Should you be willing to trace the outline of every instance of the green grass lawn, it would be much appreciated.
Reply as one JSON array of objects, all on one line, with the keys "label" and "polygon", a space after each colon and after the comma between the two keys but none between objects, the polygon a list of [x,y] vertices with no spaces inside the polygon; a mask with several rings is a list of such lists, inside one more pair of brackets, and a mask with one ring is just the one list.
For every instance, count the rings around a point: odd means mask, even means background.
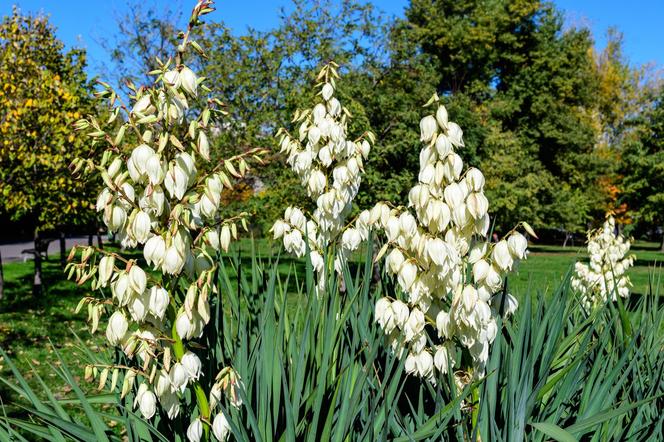
[{"label": "green grass lawn", "polygon": [[[518,296],[528,293],[536,294],[540,292],[551,293],[563,279],[569,270],[573,270],[573,266],[576,261],[588,262],[587,251],[585,245],[563,247],[559,246],[542,246],[535,244],[529,247],[530,253],[527,260],[521,262],[517,270],[509,279],[509,285],[514,294]],[[645,294],[650,293],[650,284],[652,283],[653,293],[657,293],[660,278],[664,275],[662,264],[664,263],[664,254],[658,251],[659,244],[638,241],[631,247],[631,252],[635,254],[637,258],[633,267],[628,270],[628,275],[633,285],[632,293]]]},{"label": "green grass lawn", "polygon": [[[5,297],[0,302],[0,346],[8,352],[20,369],[30,377],[29,370],[33,367],[55,391],[62,386],[60,379],[55,377],[48,364],[55,361],[50,342],[61,350],[67,364],[74,368],[81,367],[80,375],[85,358],[76,348],[77,343],[73,332],[86,341],[88,346],[101,345],[105,339],[103,334],[104,326],[100,327],[101,332],[93,337],[89,334],[85,320],[85,312],[74,314],[77,303],[86,292],[86,287],[79,287],[65,279],[58,260],[54,257],[44,263],[45,292],[40,298],[33,298],[31,291],[33,264],[29,261],[4,264],[5,282]],[[564,277],[576,260],[587,260],[585,245],[571,247],[543,246],[531,245],[529,257],[508,280],[511,290],[518,298],[526,294],[551,293]],[[653,278],[655,287],[662,274],[661,263],[664,259],[664,254],[657,251],[657,244],[637,242],[632,249],[637,256],[635,266],[628,272],[633,284],[633,293],[648,293],[649,280]],[[292,284],[293,278],[302,275],[303,263],[280,251],[279,272],[283,275],[290,274]],[[266,258],[279,254],[280,248],[273,241],[259,240],[254,245],[257,256]],[[252,241],[246,240],[241,242],[232,255],[242,257],[241,262],[249,264],[252,254]],[[11,398],[11,392],[0,383],[0,398]],[[7,365],[0,358],[0,375],[9,375]],[[230,279],[235,277],[235,271],[228,266]],[[304,281],[299,277],[300,284]]]}]

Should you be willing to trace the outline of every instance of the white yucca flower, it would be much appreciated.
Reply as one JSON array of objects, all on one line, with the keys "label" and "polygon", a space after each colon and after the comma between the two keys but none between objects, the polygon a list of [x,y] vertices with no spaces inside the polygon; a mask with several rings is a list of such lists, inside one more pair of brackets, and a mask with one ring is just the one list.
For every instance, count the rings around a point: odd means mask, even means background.
[{"label": "white yucca flower", "polygon": [[350,115],[335,96],[337,73],[337,65],[332,62],[323,67],[318,76],[321,100],[310,109],[296,112],[294,120],[298,125],[298,133],[295,137],[283,128],[278,133],[280,150],[287,155],[287,162],[299,178],[308,195],[317,205],[310,217],[305,216],[301,209],[290,207],[286,209],[283,219],[277,220],[271,230],[275,239],[281,238],[287,251],[299,257],[303,256],[308,248],[312,251],[311,256],[317,275],[317,293],[322,293],[325,282],[324,256],[331,246],[334,250],[332,257],[335,270],[340,273],[349,254],[358,247],[368,237],[368,220],[355,220],[355,226],[346,222],[352,208],[352,203],[358,192],[364,167],[364,162],[368,157],[374,138],[373,134],[367,131],[358,138],[352,140],[347,132]]},{"label": "white yucca flower", "polygon": [[577,262],[575,266],[575,273],[571,279],[571,287],[581,293],[584,304],[589,307],[609,301],[615,301],[619,295],[624,298],[629,297],[631,284],[626,272],[633,264],[636,259],[634,255],[627,255],[631,246],[630,241],[616,231],[615,218],[609,215],[602,227],[588,232],[588,249],[590,260],[588,264]]},{"label": "white yucca flower", "polygon": [[[96,329],[104,312],[111,312],[106,329],[107,342],[124,353],[127,362],[114,370],[125,370],[122,396],[130,392],[137,377],[139,384],[134,405],[147,420],[154,417],[158,403],[172,420],[179,415],[182,407],[180,399],[187,389],[194,389],[197,403],[209,395],[198,379],[214,375],[202,372],[206,366],[192,349],[203,348],[192,341],[201,337],[211,317],[209,297],[220,295],[214,290],[213,276],[217,268],[216,251],[228,249],[232,241],[238,238],[238,224],[246,229],[246,213],[225,217],[220,212],[223,187],[232,188],[232,177],[242,178],[249,168],[246,158],[260,159],[265,150],[253,149],[221,161],[219,167],[207,167],[210,156],[209,135],[215,120],[225,114],[210,96],[200,100],[205,105],[200,112],[190,109],[188,101],[209,91],[191,68],[183,63],[185,51],[192,48],[199,52],[201,47],[184,34],[176,57],[163,62],[157,60],[158,68],[150,73],[157,78],[151,87],[132,88],[130,107],[118,106],[115,94],[108,85],[99,96],[110,97],[112,121],[118,119],[120,130],[107,134],[94,118],[77,122],[77,128],[90,131],[89,135],[100,145],[106,144],[107,149],[98,166],[90,159],[76,160],[78,171],[84,163],[101,173],[104,185],[96,201],[96,210],[103,213],[103,220],[110,233],[114,233],[124,249],[140,248],[147,264],[144,268],[134,259],[118,253],[86,247],[81,247],[80,262],[69,263],[70,275],[80,283],[91,280],[94,289],[110,287],[112,297],[105,299],[84,298],[78,308],[87,303],[92,328]],[[200,440],[204,425],[211,426],[213,415],[208,413],[192,423],[187,433],[190,440]],[[199,0],[192,14],[192,23],[198,23],[198,17],[212,11],[210,0]],[[183,411],[187,416],[198,415],[210,407],[199,402],[197,415],[190,409]],[[139,139],[128,147],[124,135],[128,129]],[[104,378],[109,374],[107,368],[101,372]]]},{"label": "white yucca flower", "polygon": [[[435,114],[426,116],[420,122],[420,139],[425,144],[420,154],[419,182],[409,191],[409,209],[402,207],[391,209],[386,203],[380,203],[360,217],[367,220],[367,224],[384,232],[387,242],[380,254],[387,253],[386,270],[395,276],[398,284],[407,297],[406,302],[382,297],[376,304],[375,319],[384,331],[397,355],[406,355],[405,369],[409,373],[435,382],[437,376],[446,374],[454,363],[453,357],[456,347],[468,352],[473,360],[472,373],[481,376],[488,358],[488,349],[497,332],[496,317],[500,311],[511,313],[516,307],[516,300],[511,295],[499,296],[504,274],[513,269],[518,260],[526,258],[528,241],[521,233],[512,230],[505,239],[491,245],[487,237],[489,228],[488,201],[484,193],[485,180],[481,171],[471,167],[463,174],[463,162],[454,149],[464,146],[461,127],[449,120],[447,111],[435,95],[429,103],[437,106]],[[441,339],[434,347],[429,347],[427,337]]]}]

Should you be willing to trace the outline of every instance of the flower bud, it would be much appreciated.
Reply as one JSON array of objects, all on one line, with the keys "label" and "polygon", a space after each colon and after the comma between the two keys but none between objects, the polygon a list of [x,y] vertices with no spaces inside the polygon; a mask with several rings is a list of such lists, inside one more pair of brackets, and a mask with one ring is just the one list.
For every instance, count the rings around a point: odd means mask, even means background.
[{"label": "flower bud", "polygon": [[109,319],[109,320],[106,332],[106,336],[108,340],[111,345],[117,345],[124,337],[128,329],[128,324],[127,320],[122,312],[118,310],[113,313]]},{"label": "flower bud", "polygon": [[106,255],[100,259],[98,269],[99,276],[98,277],[98,285],[105,288],[113,273],[114,265],[115,258],[111,255]]},{"label": "flower bud", "polygon": [[200,418],[195,418],[190,424],[187,429],[186,434],[189,442],[200,442],[203,432],[203,426]]},{"label": "flower bud", "polygon": [[120,157],[116,157],[109,166],[107,170],[108,176],[112,179],[114,179],[120,170],[122,163],[122,159],[121,161]]},{"label": "flower bud", "polygon": [[198,151],[202,157],[206,160],[210,161],[209,148],[209,144],[208,139],[204,131],[199,131],[197,147],[198,147]]},{"label": "flower bud", "polygon": [[226,252],[227,252],[230,244],[231,238],[231,234],[230,227],[226,224],[224,224],[221,229],[220,234],[220,247]]},{"label": "flower bud", "polygon": [[446,109],[443,105],[439,105],[436,114],[436,120],[439,126],[443,129],[447,129],[448,123],[448,113]]}]

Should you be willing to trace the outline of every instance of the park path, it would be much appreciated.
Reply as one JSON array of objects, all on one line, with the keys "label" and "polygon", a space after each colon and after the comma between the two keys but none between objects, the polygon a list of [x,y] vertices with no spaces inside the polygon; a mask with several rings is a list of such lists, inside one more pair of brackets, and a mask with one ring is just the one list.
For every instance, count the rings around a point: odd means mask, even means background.
[{"label": "park path", "polygon": [[[4,244],[0,244],[0,251],[3,262],[10,262],[21,261],[25,259],[32,259],[31,255],[20,253],[24,250],[34,248],[34,244],[31,240],[27,242],[23,242]],[[81,244],[86,245],[88,244],[88,236],[80,236],[75,237],[66,237],[66,250],[70,250],[73,246]],[[56,254],[60,252],[60,244],[58,239],[49,243],[48,250],[48,254],[51,255]]]}]

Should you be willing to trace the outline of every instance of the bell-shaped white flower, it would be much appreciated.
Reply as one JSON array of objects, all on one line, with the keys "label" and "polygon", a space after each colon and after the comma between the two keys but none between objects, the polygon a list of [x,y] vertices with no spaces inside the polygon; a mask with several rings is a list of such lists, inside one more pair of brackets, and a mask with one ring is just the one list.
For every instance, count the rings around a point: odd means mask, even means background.
[{"label": "bell-shaped white flower", "polygon": [[180,362],[173,364],[169,373],[171,385],[173,389],[173,392],[184,392],[185,389],[189,381],[189,379],[186,368]]},{"label": "bell-shaped white flower", "polygon": [[513,258],[510,253],[508,244],[506,240],[502,240],[495,244],[491,257],[494,263],[502,270],[511,270],[513,263]]},{"label": "bell-shaped white flower", "polygon": [[158,286],[154,286],[150,289],[149,300],[149,312],[154,316],[159,319],[163,319],[166,311],[168,307],[170,301],[168,292],[163,288]]},{"label": "bell-shaped white flower", "polygon": [[431,116],[425,116],[420,122],[420,127],[421,135],[420,140],[426,143],[430,142],[434,136],[437,132],[438,126],[435,117]]},{"label": "bell-shaped white flower", "polygon": [[515,259],[523,259],[526,257],[527,243],[527,239],[523,235],[518,232],[514,232],[508,237],[507,241],[509,250]]},{"label": "bell-shaped white flower", "polygon": [[[156,396],[152,391],[148,390],[141,392],[139,391],[136,398],[138,402],[140,411],[144,418],[149,420],[153,417],[156,411]],[[146,384],[141,384],[141,387],[146,386]]]},{"label": "bell-shaped white flower", "polygon": [[213,433],[219,442],[223,442],[227,440],[231,429],[229,424],[224,414],[219,412],[215,417],[212,426]]},{"label": "bell-shaped white flower", "polygon": [[130,269],[128,274],[129,278],[129,284],[131,289],[136,293],[140,294],[144,292],[146,288],[147,280],[147,275],[140,267],[136,265],[132,265]]},{"label": "bell-shaped white flower", "polygon": [[186,434],[189,442],[199,442],[203,434],[203,427],[202,422],[199,418],[195,418],[190,424],[187,429]]},{"label": "bell-shaped white flower", "polygon": [[184,90],[193,96],[197,96],[197,78],[195,73],[188,67],[184,66],[180,72],[181,85]]},{"label": "bell-shaped white flower", "polygon": [[192,352],[188,351],[183,355],[181,359],[181,363],[184,367],[187,373],[188,378],[191,379],[198,380],[201,375],[202,369],[202,364],[200,360],[197,355]]},{"label": "bell-shaped white flower", "polygon": [[164,273],[175,275],[174,274],[179,274],[183,267],[185,262],[183,257],[177,249],[176,245],[172,245],[166,249],[163,260],[162,267]]},{"label": "bell-shaped white flower", "polygon": [[126,318],[122,312],[118,310],[113,313],[109,319],[107,328],[106,332],[106,336],[108,340],[111,345],[117,345],[124,337],[128,329],[128,322]]}]

